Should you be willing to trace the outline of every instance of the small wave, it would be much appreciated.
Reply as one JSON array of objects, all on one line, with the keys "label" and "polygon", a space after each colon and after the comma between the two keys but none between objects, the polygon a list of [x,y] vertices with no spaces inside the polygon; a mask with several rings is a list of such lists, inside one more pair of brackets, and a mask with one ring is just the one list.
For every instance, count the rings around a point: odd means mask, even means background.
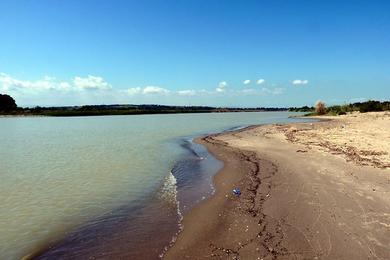
[{"label": "small wave", "polygon": [[216,190],[212,180],[212,178],[210,178],[210,187],[211,191],[210,194],[211,196],[215,194]]},{"label": "small wave", "polygon": [[171,171],[168,176],[165,179],[160,191],[160,198],[167,202],[168,202],[173,205],[176,206],[177,202],[177,181]]},{"label": "small wave", "polygon": [[173,204],[176,207],[178,216],[178,230],[172,238],[168,245],[164,247],[164,248],[163,252],[158,256],[162,259],[166,253],[171,246],[175,243],[179,234],[183,229],[182,220],[183,220],[183,216],[180,210],[180,203],[177,199],[177,181],[175,177],[172,172],[171,170],[168,175],[165,179],[163,186],[161,190],[161,195],[160,197],[166,201]]},{"label": "small wave", "polygon": [[202,160],[207,159],[206,156],[202,156],[201,153],[202,152],[197,151],[200,149],[196,149],[196,146],[200,146],[198,144],[194,143],[194,138],[183,138],[182,141],[181,146],[193,155],[199,160]]}]

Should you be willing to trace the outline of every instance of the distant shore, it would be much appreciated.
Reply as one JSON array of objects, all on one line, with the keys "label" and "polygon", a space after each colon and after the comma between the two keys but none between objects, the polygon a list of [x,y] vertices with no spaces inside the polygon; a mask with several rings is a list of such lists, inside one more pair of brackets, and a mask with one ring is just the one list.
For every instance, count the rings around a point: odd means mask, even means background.
[{"label": "distant shore", "polygon": [[237,112],[279,112],[290,111],[299,112],[290,108],[266,107],[243,108],[223,107],[197,106],[178,106],[156,105],[87,105],[85,106],[75,106],[53,107],[48,107],[18,108],[14,110],[6,112],[0,111],[0,116],[43,116],[64,117],[87,116],[127,115],[136,115],[159,114],[177,114],[200,113],[214,113]]},{"label": "distant shore", "polygon": [[[224,167],[214,178],[216,193],[213,197],[203,202],[190,211],[183,219],[184,228],[173,247],[165,254],[165,259],[205,259],[209,258],[230,259],[390,259],[390,253],[390,149],[390,112],[385,112],[360,114],[356,113],[335,117],[325,117],[332,120],[313,123],[298,123],[283,125],[254,126],[232,132],[212,135],[197,139],[199,143],[204,144],[215,157],[224,162]],[[242,196],[235,196],[231,190],[236,187],[241,188]]]}]

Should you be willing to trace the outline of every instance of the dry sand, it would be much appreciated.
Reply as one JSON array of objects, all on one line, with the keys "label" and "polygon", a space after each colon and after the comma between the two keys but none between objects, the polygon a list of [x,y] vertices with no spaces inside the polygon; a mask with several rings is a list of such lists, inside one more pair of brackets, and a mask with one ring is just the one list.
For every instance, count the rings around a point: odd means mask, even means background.
[{"label": "dry sand", "polygon": [[[184,217],[184,229],[171,249],[165,255],[165,259],[203,259],[207,258],[224,259],[390,259],[390,113],[376,113],[354,114],[332,118],[328,121],[282,125],[271,125],[251,127],[239,131],[209,136],[199,139],[217,158],[225,162],[224,167],[214,178],[217,191],[213,197],[200,204]],[[238,198],[231,193],[234,186],[242,189],[242,195]]]}]

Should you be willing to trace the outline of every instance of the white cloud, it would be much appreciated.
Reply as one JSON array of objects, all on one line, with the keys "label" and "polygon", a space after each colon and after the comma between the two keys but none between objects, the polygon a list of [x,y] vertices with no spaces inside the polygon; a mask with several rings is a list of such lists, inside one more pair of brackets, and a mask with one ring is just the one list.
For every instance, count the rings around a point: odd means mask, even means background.
[{"label": "white cloud", "polygon": [[284,88],[280,88],[278,87],[270,89],[270,88],[263,87],[262,89],[249,88],[235,91],[233,92],[237,94],[252,95],[259,95],[263,96],[272,95],[279,95],[283,94],[285,89]]},{"label": "white cloud", "polygon": [[293,80],[292,83],[294,85],[305,85],[309,83],[309,81],[308,80],[304,80],[296,79],[297,80]]},{"label": "white cloud", "polygon": [[2,90],[18,91],[27,92],[37,92],[49,90],[65,91],[69,90],[86,89],[97,89],[101,90],[108,89],[112,89],[111,85],[104,81],[102,77],[88,76],[87,78],[75,77],[72,83],[64,81],[57,81],[55,77],[45,76],[41,79],[34,81],[22,80],[14,78],[9,75],[4,73],[0,73],[0,86]]},{"label": "white cloud", "polygon": [[[230,89],[227,81],[221,81],[215,89],[201,89],[197,90],[193,89],[171,90],[156,86],[133,87],[128,89],[116,88],[104,80],[102,77],[89,75],[86,77],[81,77],[77,76],[65,81],[54,78],[55,77],[45,76],[37,80],[26,80],[18,79],[4,73],[0,73],[0,91],[16,97],[19,105],[37,105],[90,104],[124,102],[161,102],[161,98],[171,97],[170,98],[184,101],[186,97],[193,97],[193,99],[205,100],[214,96],[222,96],[221,93],[229,93],[230,98],[248,95],[279,95],[283,93],[285,89],[274,86],[269,88],[252,88],[248,87],[239,89]],[[264,80],[256,80],[256,84],[263,84]],[[243,84],[249,84],[251,80],[245,80]],[[303,80],[303,84],[307,84],[307,80]]]},{"label": "white cloud", "polygon": [[284,93],[284,88],[277,88],[271,89],[267,88],[263,88],[261,89],[262,93],[267,94],[276,95],[280,95]]},{"label": "white cloud", "polygon": [[55,77],[45,76],[41,79],[34,81],[22,80],[14,78],[9,75],[4,73],[0,73],[0,88],[4,91],[8,91],[30,93],[38,93],[49,90],[54,91],[71,91],[69,90],[77,91],[85,89],[103,90],[107,90],[113,87],[102,79],[104,78],[89,75],[87,78],[75,77],[72,82],[62,81],[58,81]]},{"label": "white cloud", "polygon": [[224,92],[226,91],[227,83],[226,81],[221,81],[220,83],[219,81],[218,87],[216,89],[217,92]]},{"label": "white cloud", "polygon": [[265,81],[265,79],[258,79],[257,82],[258,85],[263,84]]},{"label": "white cloud", "polygon": [[192,96],[196,95],[196,91],[194,90],[179,90],[181,91],[177,91],[177,94],[181,96]]},{"label": "white cloud", "polygon": [[[142,94],[146,95],[151,94],[167,94],[171,91],[157,86],[135,87],[124,90],[118,89],[113,89],[112,86],[101,77],[89,75],[90,76],[84,78],[77,76],[71,81],[58,81],[55,77],[45,76],[41,80],[31,81],[16,79],[5,73],[0,73],[0,90],[6,92],[11,93],[14,95],[23,95],[27,96],[31,94],[44,94],[45,91],[70,92],[77,93],[84,90],[106,91],[109,90],[112,95],[124,93],[130,95]],[[178,95],[192,95],[194,91],[187,91],[178,91]],[[105,95],[109,93],[104,92]]]},{"label": "white cloud", "polygon": [[109,83],[105,82],[103,78],[101,77],[96,76],[88,75],[88,77],[84,78],[76,76],[73,81],[74,85],[75,86],[81,89],[95,89],[104,90],[111,89],[112,87]]},{"label": "white cloud", "polygon": [[[138,95],[136,94],[147,95],[152,94],[165,95],[171,93],[171,91],[167,89],[156,86],[148,86],[144,87],[138,87],[130,88],[124,91],[129,95]],[[193,90],[183,90],[181,91],[174,92],[178,94],[178,95],[185,96],[195,95],[197,91]]]},{"label": "white cloud", "polygon": [[284,88],[274,88],[272,92],[273,95],[279,95],[284,93]]},{"label": "white cloud", "polygon": [[244,80],[243,83],[245,85],[247,85],[251,83],[251,80],[247,79],[248,80]]},{"label": "white cloud", "polygon": [[7,90],[13,88],[28,88],[31,84],[31,83],[27,81],[23,81],[19,80],[13,78],[7,74],[3,73],[0,73],[0,81],[3,90]]},{"label": "white cloud", "polygon": [[146,86],[142,91],[143,94],[168,94],[170,91],[166,89],[160,87],[154,86]]},{"label": "white cloud", "polygon": [[71,87],[69,83],[65,82],[59,82],[53,77],[46,76],[42,79],[35,81],[31,81],[21,80],[14,78],[9,75],[4,73],[0,73],[0,83],[1,89],[5,91],[9,90],[18,91],[25,91],[34,92],[48,90],[67,90]]},{"label": "white cloud", "polygon": [[71,88],[71,85],[67,82],[60,82],[58,86],[60,88],[58,89],[67,90]]},{"label": "white cloud", "polygon": [[127,94],[132,95],[138,94],[142,92],[142,88],[138,87],[134,88],[130,88],[126,90]]},{"label": "white cloud", "polygon": [[256,90],[254,89],[243,89],[241,92],[241,93],[248,94],[256,93]]}]

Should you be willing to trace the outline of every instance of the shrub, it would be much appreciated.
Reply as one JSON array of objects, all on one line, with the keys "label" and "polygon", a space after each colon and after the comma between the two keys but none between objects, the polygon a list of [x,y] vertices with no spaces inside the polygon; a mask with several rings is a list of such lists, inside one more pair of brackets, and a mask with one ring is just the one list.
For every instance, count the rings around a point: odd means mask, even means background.
[{"label": "shrub", "polygon": [[360,104],[359,111],[362,113],[373,111],[383,111],[381,102],[377,101],[370,100],[370,101],[365,102]]},{"label": "shrub", "polygon": [[324,115],[326,112],[326,108],[325,103],[319,100],[319,101],[316,102],[315,107],[315,112],[319,115]]}]

